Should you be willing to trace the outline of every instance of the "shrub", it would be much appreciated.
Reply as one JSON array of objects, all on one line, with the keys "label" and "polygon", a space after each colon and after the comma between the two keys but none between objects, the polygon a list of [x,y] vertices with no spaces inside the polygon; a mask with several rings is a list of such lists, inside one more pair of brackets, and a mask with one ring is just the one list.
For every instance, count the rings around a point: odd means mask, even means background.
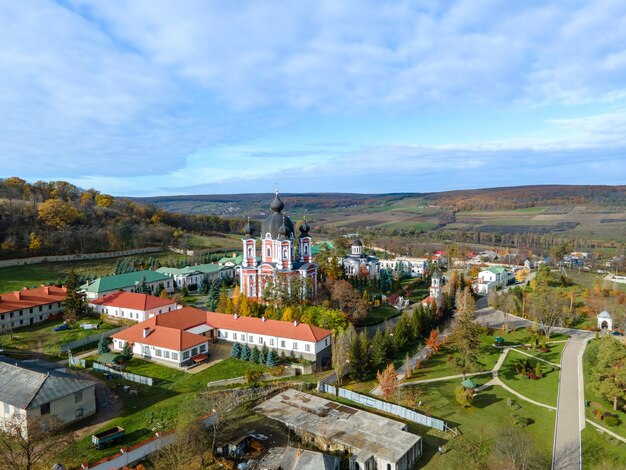
[{"label": "shrub", "polygon": [[597,421],[601,421],[602,419],[602,412],[598,409],[597,408],[594,412],[594,415]]},{"label": "shrub", "polygon": [[474,394],[472,390],[467,389],[461,385],[458,385],[455,390],[455,395],[457,402],[461,405],[465,407],[471,407],[473,403]]},{"label": "shrub", "polygon": [[245,376],[246,384],[250,386],[256,385],[260,380],[263,374],[261,371],[254,370],[250,370],[245,373]]},{"label": "shrub", "polygon": [[613,427],[618,425],[619,423],[619,419],[611,414],[603,419],[604,424],[609,427]]},{"label": "shrub", "polygon": [[271,376],[275,377],[279,377],[283,375],[285,371],[285,367],[281,365],[277,365],[277,366],[272,367],[269,372]]},{"label": "shrub", "polygon": [[510,398],[507,398],[507,406],[511,409],[516,410],[521,408],[521,406],[514,400]]},{"label": "shrub", "polygon": [[513,425],[524,428],[530,424],[530,420],[526,417],[514,414],[510,414],[510,420]]}]

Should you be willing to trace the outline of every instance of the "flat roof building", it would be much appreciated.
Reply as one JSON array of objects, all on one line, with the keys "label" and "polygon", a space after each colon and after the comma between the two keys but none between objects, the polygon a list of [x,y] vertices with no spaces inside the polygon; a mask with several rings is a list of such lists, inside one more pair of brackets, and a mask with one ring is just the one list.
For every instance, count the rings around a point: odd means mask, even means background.
[{"label": "flat roof building", "polygon": [[288,389],[255,407],[255,411],[283,423],[301,437],[324,451],[348,451],[352,454],[350,458],[350,470],[410,470],[422,453],[422,444],[421,437],[406,431],[407,425],[401,422],[292,389]]}]

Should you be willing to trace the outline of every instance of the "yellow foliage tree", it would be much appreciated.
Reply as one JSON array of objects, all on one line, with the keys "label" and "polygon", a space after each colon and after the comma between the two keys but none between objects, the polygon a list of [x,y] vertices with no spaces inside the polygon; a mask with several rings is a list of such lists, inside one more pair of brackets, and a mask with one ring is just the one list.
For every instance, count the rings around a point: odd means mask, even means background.
[{"label": "yellow foliage tree", "polygon": [[247,297],[243,294],[240,294],[240,297],[238,303],[239,315],[244,316],[251,316],[251,307]]},{"label": "yellow foliage tree", "polygon": [[42,239],[36,233],[32,232],[29,237],[30,239],[29,246],[29,250],[35,252],[39,251],[42,245]]},{"label": "yellow foliage tree", "polygon": [[281,319],[283,321],[291,322],[294,320],[293,315],[294,313],[292,308],[290,307],[286,307],[283,311],[283,313]]},{"label": "yellow foliage tree", "polygon": [[114,202],[114,197],[110,195],[104,194],[100,194],[96,195],[95,199],[97,206],[107,208],[112,206]]},{"label": "yellow foliage tree", "polygon": [[72,224],[79,220],[80,214],[71,204],[57,199],[49,199],[39,205],[38,210],[39,219],[48,225],[56,229],[59,229]]}]

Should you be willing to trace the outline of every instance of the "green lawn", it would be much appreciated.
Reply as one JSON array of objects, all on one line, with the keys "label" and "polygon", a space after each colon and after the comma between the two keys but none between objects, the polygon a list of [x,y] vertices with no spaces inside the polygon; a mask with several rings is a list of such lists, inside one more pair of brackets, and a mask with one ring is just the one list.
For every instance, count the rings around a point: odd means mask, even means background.
[{"label": "green lawn", "polygon": [[[108,380],[106,384],[113,388],[123,404],[123,410],[121,416],[98,431],[118,425],[126,429],[126,437],[121,445],[130,446],[151,436],[158,430],[168,430],[175,427],[177,416],[182,412],[191,408],[197,401],[199,393],[206,390],[206,384],[210,381],[241,376],[248,370],[266,370],[265,367],[229,358],[197,374],[191,374],[147,361],[133,358],[125,369],[129,372],[152,377],[158,380],[155,386],[150,387],[119,379]],[[61,456],[70,467],[79,466],[81,462],[98,460],[103,457],[114,454],[120,447],[116,446],[99,451],[91,446],[91,436],[87,436],[75,445],[65,451]],[[122,385],[128,385],[139,392],[139,398],[131,397],[122,391]]]},{"label": "green lawn", "polygon": [[583,470],[600,470],[626,468],[626,445],[618,440],[606,434],[602,434],[598,429],[588,423],[582,433],[582,448]]},{"label": "green lawn", "polygon": [[[618,417],[620,423],[610,430],[626,438],[626,413],[619,410],[613,410],[612,403],[592,391],[590,384],[593,365],[591,362],[591,357],[598,345],[597,340],[592,340],[588,342],[583,359],[584,388],[585,400],[590,401],[592,406],[586,407],[586,417],[595,421],[592,410],[599,409],[603,412],[609,412]],[[601,421],[599,424],[602,425]]]},{"label": "green lawn", "polygon": [[556,406],[558,394],[559,372],[557,367],[547,364],[541,363],[542,372],[545,376],[541,379],[533,380],[529,379],[525,376],[519,375],[515,370],[515,365],[519,360],[528,359],[534,368],[538,361],[534,359],[519,353],[514,350],[510,350],[499,372],[499,377],[503,382],[514,390],[527,397],[541,403],[552,406]]},{"label": "green lawn", "polygon": [[556,343],[547,343],[546,345],[549,350],[548,352],[534,351],[530,349],[524,350],[526,353],[555,364],[560,364],[561,354],[566,344],[565,342],[560,342]]},{"label": "green lawn", "polygon": [[364,320],[365,321],[359,325],[364,325],[368,326],[377,324],[382,322],[389,318],[397,316],[401,314],[399,310],[386,304],[382,304],[371,308]]},{"label": "green lawn", "polygon": [[[62,324],[63,319],[45,321],[41,323],[14,330],[12,340],[10,334],[5,334],[0,337],[0,343],[2,347],[40,352],[51,355],[56,355],[60,354],[60,344],[95,335],[104,331],[115,328],[115,325],[104,322],[98,330],[93,329],[89,330],[83,329],[76,325],[70,330],[59,331],[55,332],[53,328]],[[101,320],[92,318],[78,320],[78,324],[89,323],[96,324]]]},{"label": "green lawn", "polygon": [[[81,275],[98,276],[113,274],[116,261],[121,258],[110,258],[108,259],[103,259],[84,261],[77,261],[50,263],[44,263],[11,267],[0,268],[0,292],[9,292],[21,289],[23,287],[34,287],[51,282],[59,282],[66,277],[71,270],[74,270]],[[170,259],[177,259],[184,258],[184,256],[168,252],[163,252],[159,253],[149,253],[142,255],[138,255],[139,258],[147,258],[152,257],[159,260],[163,263]]]}]

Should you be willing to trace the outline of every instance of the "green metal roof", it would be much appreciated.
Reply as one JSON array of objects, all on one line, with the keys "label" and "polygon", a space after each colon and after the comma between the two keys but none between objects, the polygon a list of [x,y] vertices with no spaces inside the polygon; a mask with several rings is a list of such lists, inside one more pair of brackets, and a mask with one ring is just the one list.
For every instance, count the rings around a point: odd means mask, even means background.
[{"label": "green metal roof", "polygon": [[488,268],[488,272],[489,271],[495,274],[501,274],[506,271],[506,268],[505,268],[501,266],[492,266]]},{"label": "green metal roof", "polygon": [[473,382],[470,378],[467,379],[461,382],[461,385],[466,388],[468,389],[472,389],[477,388],[477,384]]},{"label": "green metal roof", "polygon": [[122,356],[121,355],[117,353],[110,352],[108,353],[100,354],[98,357],[97,362],[105,364],[111,364],[116,363],[122,360]]},{"label": "green metal roof", "polygon": [[128,273],[101,277],[88,284],[87,283],[80,287],[88,292],[97,293],[112,291],[137,286],[144,278],[147,283],[165,281],[169,280],[169,276],[160,272],[149,270],[145,270]]},{"label": "green metal roof", "polygon": [[[239,255],[235,257],[227,257],[221,258],[218,262],[218,264],[224,264],[228,262],[232,262],[236,265],[240,264],[243,260],[243,255]],[[257,259],[259,258],[258,256]]]}]

